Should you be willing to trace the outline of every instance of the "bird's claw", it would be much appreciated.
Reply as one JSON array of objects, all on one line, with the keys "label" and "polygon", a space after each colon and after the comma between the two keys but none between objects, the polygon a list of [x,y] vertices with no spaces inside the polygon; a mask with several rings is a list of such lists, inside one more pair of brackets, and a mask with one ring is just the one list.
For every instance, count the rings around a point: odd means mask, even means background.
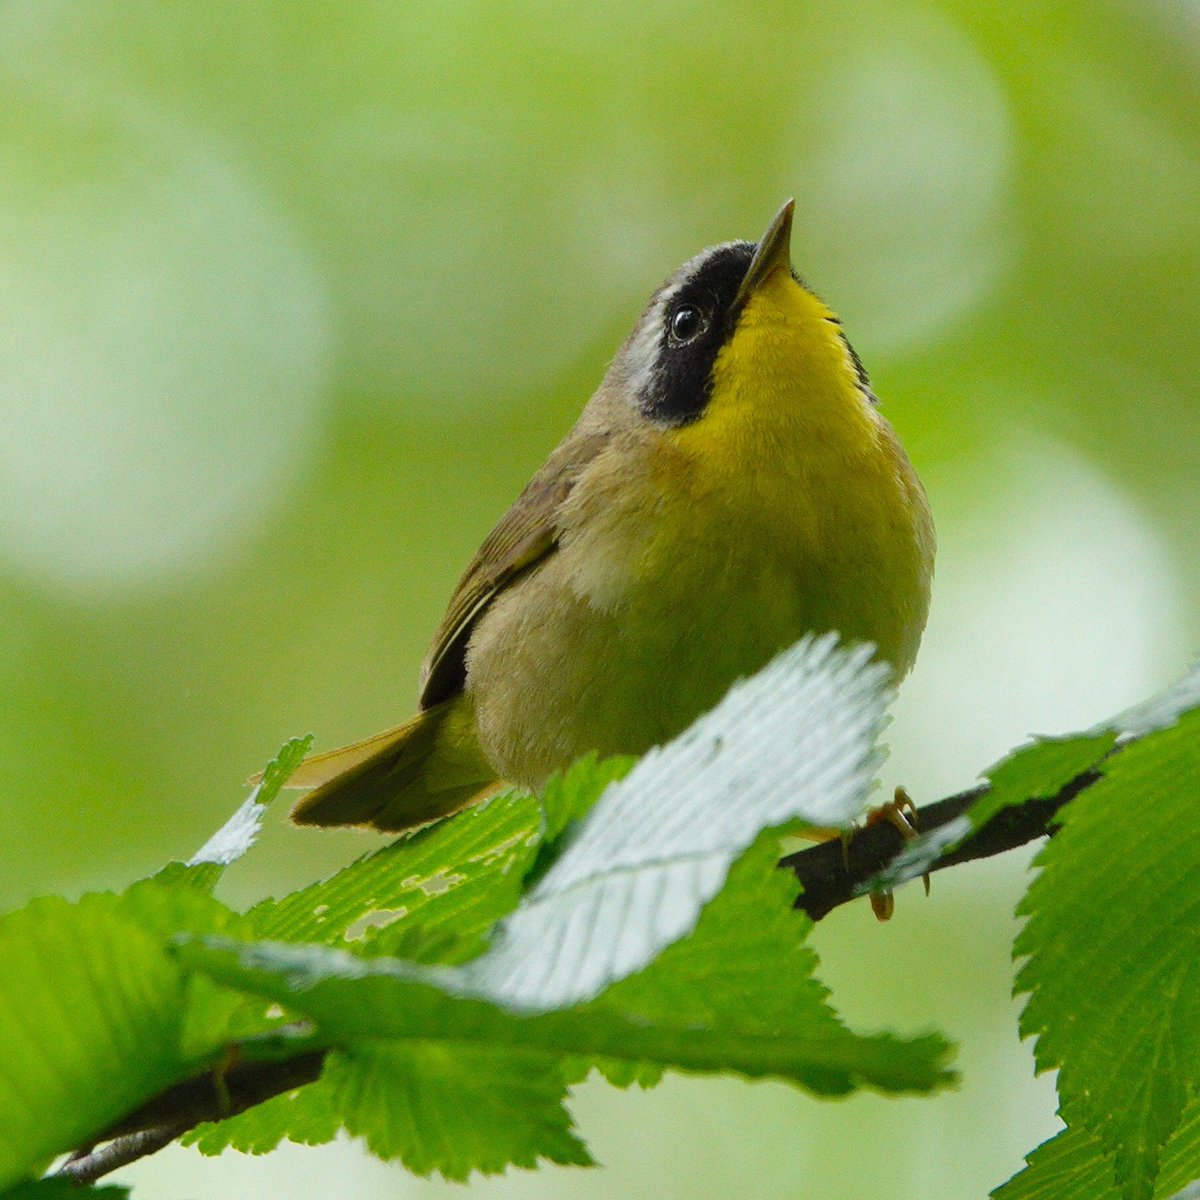
[{"label": "bird's claw", "polygon": [[[865,822],[866,828],[884,821],[895,827],[905,842],[910,842],[918,836],[916,807],[905,788],[898,786],[895,790],[893,800],[883,805],[873,808],[868,812]],[[890,919],[894,912],[894,895],[890,888],[869,892],[871,907],[877,919],[882,922]],[[922,875],[926,896],[930,891],[930,875],[926,873]],[[849,843],[843,841],[844,851]]]}]

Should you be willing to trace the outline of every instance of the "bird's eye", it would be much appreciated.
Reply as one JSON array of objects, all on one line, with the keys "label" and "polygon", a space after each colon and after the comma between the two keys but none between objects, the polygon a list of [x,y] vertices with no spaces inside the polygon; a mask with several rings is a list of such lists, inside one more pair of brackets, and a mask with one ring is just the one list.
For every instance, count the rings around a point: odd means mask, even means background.
[{"label": "bird's eye", "polygon": [[697,306],[685,304],[676,309],[670,318],[670,332],[672,340],[677,344],[688,343],[700,335],[706,327],[707,321],[703,312]]}]

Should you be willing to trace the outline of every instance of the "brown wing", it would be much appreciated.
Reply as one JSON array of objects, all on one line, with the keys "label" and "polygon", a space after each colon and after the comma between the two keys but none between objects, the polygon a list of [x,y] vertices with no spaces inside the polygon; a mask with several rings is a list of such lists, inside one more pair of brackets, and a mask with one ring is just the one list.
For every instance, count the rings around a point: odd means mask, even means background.
[{"label": "brown wing", "polygon": [[516,578],[539,563],[556,548],[558,535],[557,513],[580,473],[609,440],[607,434],[574,432],[548,459],[483,543],[460,580],[436,633],[421,673],[420,707],[428,708],[461,691],[465,681],[465,657],[468,640],[475,623],[494,597]]}]

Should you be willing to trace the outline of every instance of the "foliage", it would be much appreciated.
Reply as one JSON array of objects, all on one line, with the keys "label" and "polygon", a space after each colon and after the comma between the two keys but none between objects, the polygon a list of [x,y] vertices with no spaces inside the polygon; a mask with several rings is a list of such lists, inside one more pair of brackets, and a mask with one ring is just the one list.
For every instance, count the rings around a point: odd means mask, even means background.
[{"label": "foliage", "polygon": [[1191,712],[1176,725],[1129,747],[1105,768],[1103,780],[1090,790],[1087,803],[1070,807],[1061,830],[1037,858],[1041,872],[1019,909],[1030,918],[1016,944],[1016,953],[1028,957],[1017,978],[1018,990],[1030,993],[1021,1024],[1023,1033],[1036,1036],[1039,1069],[1059,1068],[1060,1111],[1070,1126],[1096,1134],[1111,1157],[1123,1196],[1145,1200],[1153,1195],[1162,1148],[1179,1126],[1186,1105],[1200,1081],[1200,907],[1200,840],[1194,835],[1200,802],[1200,713]]},{"label": "foliage", "polygon": [[[822,1097],[868,1088],[888,1094],[926,1093],[953,1082],[944,1037],[854,1033],[830,1007],[792,876],[776,869],[780,838],[812,825],[845,827],[862,814],[874,781],[888,692],[866,650],[838,650],[829,638],[802,641],[669,745],[634,764],[583,759],[536,798],[514,792],[367,855],[323,881],[237,914],[210,894],[226,866],[251,848],[264,808],[309,747],[306,739],[288,743],[245,805],[201,853],[119,893],[40,899],[0,920],[0,1045],[0,1183],[12,1198],[62,1192],[62,1180],[31,1181],[60,1153],[103,1139],[114,1126],[185,1080],[207,1077],[218,1091],[231,1063],[248,1070],[315,1053],[325,1065],[319,1077],[188,1135],[202,1151],[267,1152],[284,1139],[316,1145],[344,1129],[415,1172],[458,1179],[546,1162],[585,1165],[592,1159],[566,1105],[569,1087],[595,1069],[616,1085],[654,1084],[666,1069],[784,1080]],[[1048,798],[1075,779],[1090,782],[1064,809],[1022,907],[1017,988],[1028,995],[1021,1031],[1036,1038],[1038,1067],[1058,1069],[1064,1132],[1031,1154],[1027,1168],[994,1194],[1007,1200],[1055,1196],[1167,1197],[1200,1175],[1196,1085],[1200,1076],[1198,840],[1189,835],[1200,794],[1200,670],[1163,696],[1091,733],[1026,745],[990,771],[991,789],[964,818],[972,829],[1009,807]],[[928,866],[928,839],[908,859]]]}]

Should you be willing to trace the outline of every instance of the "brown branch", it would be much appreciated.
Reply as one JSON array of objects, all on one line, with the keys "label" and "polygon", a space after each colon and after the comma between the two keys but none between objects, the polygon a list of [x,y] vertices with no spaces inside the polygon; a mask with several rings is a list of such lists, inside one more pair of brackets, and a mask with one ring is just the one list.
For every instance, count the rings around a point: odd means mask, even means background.
[{"label": "brown branch", "polygon": [[72,1155],[59,1169],[56,1174],[81,1187],[160,1150],[188,1131],[191,1126],[184,1118],[176,1122],[125,1135],[89,1152]]},{"label": "brown branch", "polygon": [[262,1102],[315,1081],[320,1075],[325,1060],[326,1050],[308,1050],[293,1058],[276,1061],[241,1062],[223,1071],[211,1071],[176,1084],[124,1118],[101,1136],[102,1147],[69,1158],[56,1172],[82,1186],[161,1149],[202,1122],[232,1117]]},{"label": "brown branch", "polygon": [[158,1095],[106,1132],[105,1138],[116,1138],[180,1120],[187,1120],[187,1130],[205,1121],[221,1119],[236,1115],[279,1094],[294,1090],[317,1079],[321,1073],[326,1051],[308,1049],[290,1058],[267,1061],[245,1061],[186,1080]]},{"label": "brown branch", "polygon": [[[68,1159],[58,1173],[84,1185],[159,1149],[202,1122],[230,1117],[277,1095],[294,1090],[319,1078],[327,1051],[309,1049],[291,1059],[238,1063],[224,1071],[212,1071],[177,1084],[123,1119],[103,1136],[106,1145]],[[839,906],[861,895],[868,881],[890,865],[905,845],[898,830],[882,821],[856,833],[846,848],[837,840],[816,845],[786,857],[780,865],[793,871],[805,887],[796,905],[817,921]],[[930,864],[931,871],[1006,852],[1049,833],[1058,809],[1100,777],[1095,771],[1076,777],[1052,798],[1030,800],[1002,811],[956,849]],[[923,833],[941,828],[959,817],[988,790],[982,786],[919,809],[918,826]]]},{"label": "brown branch", "polygon": [[[878,822],[855,833],[846,847],[837,840],[806,848],[783,859],[781,865],[794,872],[804,887],[796,905],[816,920],[864,893],[866,883],[890,865],[905,846],[900,832],[889,822]],[[1057,813],[1065,804],[1100,778],[1098,772],[1086,772],[1068,783],[1052,797],[1032,800],[1002,810],[954,850],[938,858],[928,869],[932,872],[1014,849],[1049,833]],[[917,825],[922,834],[940,829],[963,815],[989,789],[984,785],[918,809]]]}]

